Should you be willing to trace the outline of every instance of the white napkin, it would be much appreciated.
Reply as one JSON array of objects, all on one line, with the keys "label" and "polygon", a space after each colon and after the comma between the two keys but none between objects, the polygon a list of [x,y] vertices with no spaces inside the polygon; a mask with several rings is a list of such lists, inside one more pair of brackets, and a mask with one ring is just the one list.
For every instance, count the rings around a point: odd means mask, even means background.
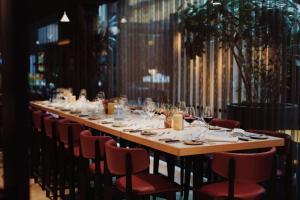
[{"label": "white napkin", "polygon": [[205,140],[213,142],[238,142],[238,137],[223,137],[212,135],[206,135],[202,138]]}]

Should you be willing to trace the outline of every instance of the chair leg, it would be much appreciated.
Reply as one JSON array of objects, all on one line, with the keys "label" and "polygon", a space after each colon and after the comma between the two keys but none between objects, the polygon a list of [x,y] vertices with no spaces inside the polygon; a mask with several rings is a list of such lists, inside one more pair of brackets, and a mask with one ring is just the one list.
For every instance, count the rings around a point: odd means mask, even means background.
[{"label": "chair leg", "polygon": [[55,142],[53,141],[54,144],[52,144],[53,146],[54,151],[52,152],[54,152],[53,159],[53,200],[57,200],[58,184],[58,160],[57,155],[56,146]]},{"label": "chair leg", "polygon": [[45,141],[45,137],[43,134],[41,137],[41,175],[42,185],[42,189],[45,190],[46,182],[46,163],[45,165],[46,160],[45,158],[46,154]]},{"label": "chair leg", "polygon": [[89,180],[87,172],[88,170],[88,161],[82,158],[79,158],[79,177],[79,186],[78,188],[79,200],[84,200],[88,199],[88,198]]},{"label": "chair leg", "polygon": [[45,182],[46,196],[48,197],[50,196],[51,188],[51,178],[52,162],[52,158],[51,156],[53,152],[52,151],[51,147],[49,143],[50,142],[47,137],[45,145],[45,155],[44,164],[45,170],[44,168],[45,178]]},{"label": "chair leg", "polygon": [[[184,183],[184,171],[185,167],[184,166],[185,162],[184,157],[181,157],[180,162],[180,185],[182,186]],[[181,193],[181,196],[183,196],[183,190],[179,193]]]},{"label": "chair leg", "polygon": [[38,165],[39,149],[39,145],[38,140],[37,133],[34,133],[33,140],[34,140],[33,143],[33,149],[32,154],[33,158],[32,163],[33,161],[33,170],[34,182],[37,183],[38,181]]},{"label": "chair leg", "polygon": [[69,176],[70,174],[69,178],[70,192],[70,196],[71,200],[75,200],[75,182],[74,175],[75,177],[74,166],[74,158],[75,157],[71,156],[70,161],[70,169],[69,169],[70,171]]},{"label": "chair leg", "polygon": [[158,174],[159,170],[159,157],[160,155],[158,151],[154,151],[154,155],[153,168],[153,172],[154,174]]},{"label": "chair leg", "polygon": [[60,181],[59,179],[60,185],[60,195],[62,199],[65,199],[65,173],[66,169],[64,168],[66,168],[64,164],[65,156],[64,157],[64,152],[61,148],[60,152],[61,150],[60,155],[60,174],[59,172],[60,178],[59,176]]}]

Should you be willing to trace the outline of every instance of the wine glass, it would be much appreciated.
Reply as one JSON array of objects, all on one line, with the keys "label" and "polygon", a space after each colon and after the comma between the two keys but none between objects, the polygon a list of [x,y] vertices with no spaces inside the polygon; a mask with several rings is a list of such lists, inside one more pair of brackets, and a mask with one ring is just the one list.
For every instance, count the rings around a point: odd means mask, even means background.
[{"label": "wine glass", "polygon": [[178,101],[177,108],[179,113],[184,113],[186,110],[186,105],[185,101],[180,101],[179,103]]},{"label": "wine glass", "polygon": [[196,116],[195,112],[196,114],[194,107],[187,107],[186,110],[184,117],[185,121],[191,126],[191,125],[196,119],[195,114]]},{"label": "wine glass", "polygon": [[207,105],[204,109],[203,116],[204,121],[208,124],[210,123],[210,122],[213,118],[211,108],[208,106]]},{"label": "wine glass", "polygon": [[81,89],[80,91],[79,98],[83,97],[86,98],[87,97],[87,93],[86,89]]},{"label": "wine glass", "polygon": [[152,101],[153,103],[152,98],[146,98],[144,104],[146,107],[147,105],[147,104],[151,103]]},{"label": "wine glass", "polygon": [[98,100],[104,100],[105,98],[105,93],[103,91],[99,91],[101,92],[98,92],[95,99]]},{"label": "wine glass", "polygon": [[148,115],[150,119],[154,116],[156,108],[156,106],[154,102],[148,102],[145,108],[146,108],[146,112]]}]

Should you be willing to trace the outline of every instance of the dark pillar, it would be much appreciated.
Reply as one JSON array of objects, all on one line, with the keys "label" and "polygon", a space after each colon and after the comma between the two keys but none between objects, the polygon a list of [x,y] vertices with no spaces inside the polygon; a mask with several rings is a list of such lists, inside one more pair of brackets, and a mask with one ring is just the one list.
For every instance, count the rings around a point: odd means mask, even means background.
[{"label": "dark pillar", "polygon": [[25,200],[29,199],[28,152],[28,133],[26,125],[26,120],[29,118],[26,116],[27,108],[27,71],[28,67],[27,44],[28,40],[27,29],[27,16],[29,16],[31,12],[28,8],[29,4],[29,0],[1,0],[0,3],[0,27],[1,33],[0,46],[3,56],[3,107],[3,136],[4,158],[4,175],[5,195],[7,199],[20,200]]}]

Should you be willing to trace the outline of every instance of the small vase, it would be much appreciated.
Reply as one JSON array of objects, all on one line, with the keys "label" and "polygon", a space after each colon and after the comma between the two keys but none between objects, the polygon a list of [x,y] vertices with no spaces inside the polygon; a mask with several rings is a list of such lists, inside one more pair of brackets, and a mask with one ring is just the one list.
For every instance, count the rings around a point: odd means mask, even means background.
[{"label": "small vase", "polygon": [[165,119],[164,124],[166,129],[167,128],[171,128],[172,126],[172,117],[170,116],[166,116]]}]

